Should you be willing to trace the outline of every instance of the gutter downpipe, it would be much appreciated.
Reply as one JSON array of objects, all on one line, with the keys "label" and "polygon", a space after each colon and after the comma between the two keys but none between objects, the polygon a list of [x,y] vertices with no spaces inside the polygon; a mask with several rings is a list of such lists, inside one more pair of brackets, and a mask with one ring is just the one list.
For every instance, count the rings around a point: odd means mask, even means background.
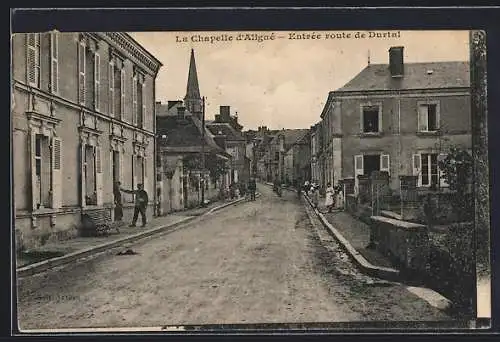
[{"label": "gutter downpipe", "polygon": [[[401,174],[402,169],[402,165],[401,158],[402,154],[401,147],[402,149],[401,136],[401,94],[399,89],[397,93],[398,103],[398,166],[399,168],[398,175]],[[401,193],[401,189],[400,187],[400,191]],[[412,162],[413,164],[413,159]]]},{"label": "gutter downpipe", "polygon": [[156,115],[157,111],[156,104],[156,79],[157,75],[156,73],[153,83],[153,131],[154,135],[153,154],[153,165],[149,168],[153,170],[153,188],[154,194],[153,198],[154,202],[154,217],[159,217],[159,208],[160,203],[158,203],[157,186],[157,143],[158,141],[156,125]]}]

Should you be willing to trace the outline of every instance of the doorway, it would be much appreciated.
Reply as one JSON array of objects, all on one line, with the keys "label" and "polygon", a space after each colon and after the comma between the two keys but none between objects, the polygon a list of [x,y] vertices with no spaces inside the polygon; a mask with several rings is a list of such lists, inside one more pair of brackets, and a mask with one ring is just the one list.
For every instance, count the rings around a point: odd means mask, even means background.
[{"label": "doorway", "polygon": [[371,176],[372,171],[380,171],[380,155],[378,154],[376,155],[364,155],[363,157],[364,171],[364,175],[367,176]]},{"label": "doorway", "polygon": [[120,155],[118,151],[113,151],[112,160],[112,170],[113,180],[113,184],[116,184],[116,182],[120,181]]}]

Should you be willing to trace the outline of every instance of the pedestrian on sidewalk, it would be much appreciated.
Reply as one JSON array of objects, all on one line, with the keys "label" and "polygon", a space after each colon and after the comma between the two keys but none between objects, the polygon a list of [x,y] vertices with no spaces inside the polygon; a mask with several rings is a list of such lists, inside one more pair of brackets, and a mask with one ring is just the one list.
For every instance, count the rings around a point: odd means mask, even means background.
[{"label": "pedestrian on sidewalk", "polygon": [[314,207],[317,208],[318,208],[319,202],[319,186],[313,185],[311,188],[311,195]]},{"label": "pedestrian on sidewalk", "polygon": [[326,193],[325,200],[325,206],[327,209],[329,213],[331,213],[333,209],[335,203],[334,198],[334,190],[331,184],[332,183],[327,183]]},{"label": "pedestrian on sidewalk", "polygon": [[148,196],[147,192],[143,188],[143,184],[137,184],[137,190],[128,190],[120,188],[121,191],[135,195],[135,201],[134,214],[132,222],[129,226],[131,227],[135,227],[138,218],[138,214],[141,213],[142,223],[142,227],[145,227],[147,223],[146,213],[146,209],[148,204]]},{"label": "pedestrian on sidewalk", "polygon": [[122,198],[120,190],[121,183],[118,181],[115,183],[113,188],[114,200],[115,205],[114,212],[115,221],[119,221],[121,222],[123,217],[123,213]]}]

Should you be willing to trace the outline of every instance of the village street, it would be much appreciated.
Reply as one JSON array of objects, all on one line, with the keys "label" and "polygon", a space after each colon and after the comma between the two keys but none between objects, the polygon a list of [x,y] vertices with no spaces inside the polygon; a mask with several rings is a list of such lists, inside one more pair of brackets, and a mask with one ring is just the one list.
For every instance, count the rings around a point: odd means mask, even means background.
[{"label": "village street", "polygon": [[450,319],[446,315],[406,290],[405,286],[380,281],[361,274],[338,247],[326,249],[322,246],[302,204],[294,193],[285,190],[279,199],[268,186],[258,185],[261,196],[255,201],[234,206],[209,215],[200,223],[195,223],[169,234],[162,235],[133,246],[136,255],[107,255],[54,272],[32,277],[19,284],[18,320],[20,329],[86,327],[119,327],[227,323],[332,322],[385,320],[404,321],[433,321]]}]

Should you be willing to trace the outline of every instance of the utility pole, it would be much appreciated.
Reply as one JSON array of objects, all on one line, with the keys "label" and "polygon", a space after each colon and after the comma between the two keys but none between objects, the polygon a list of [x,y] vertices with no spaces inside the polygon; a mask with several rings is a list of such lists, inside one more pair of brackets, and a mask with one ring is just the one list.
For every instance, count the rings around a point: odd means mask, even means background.
[{"label": "utility pole", "polygon": [[205,170],[206,166],[205,159],[205,97],[203,97],[202,100],[202,144],[201,148],[202,154],[201,158],[202,162],[202,178],[201,187],[201,199],[202,205],[204,208],[205,204],[205,185],[206,187],[205,181],[206,183],[205,176]]}]

